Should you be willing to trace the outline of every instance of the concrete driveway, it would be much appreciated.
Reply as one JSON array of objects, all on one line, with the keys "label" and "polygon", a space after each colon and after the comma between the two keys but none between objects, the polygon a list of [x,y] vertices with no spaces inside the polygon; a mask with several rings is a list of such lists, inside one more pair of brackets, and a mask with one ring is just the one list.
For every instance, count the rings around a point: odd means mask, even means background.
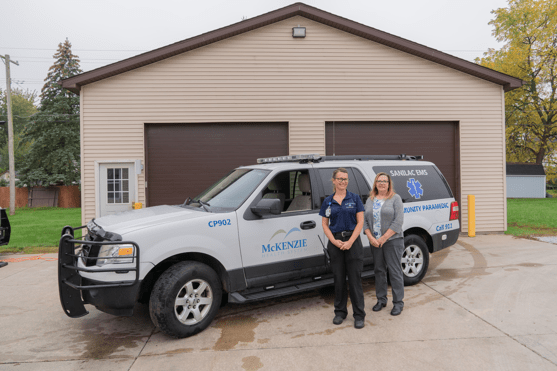
[{"label": "concrete driveway", "polygon": [[[367,317],[365,329],[355,330],[351,316],[340,326],[333,326],[332,288],[249,305],[227,305],[207,330],[191,338],[178,340],[169,338],[157,331],[151,323],[147,307],[138,305],[134,317],[113,317],[88,306],[90,314],[80,319],[70,319],[61,311],[56,280],[57,262],[43,259],[57,257],[51,253],[38,260],[14,261],[0,270],[0,370],[191,370],[369,370],[373,369],[452,370],[557,370],[557,245],[498,235],[487,235],[474,238],[460,238],[458,244],[431,256],[429,273],[421,284],[406,288],[404,312],[396,318],[389,315],[392,303],[379,313],[371,312],[375,299],[373,279],[364,281]],[[4,259],[30,257],[18,255],[0,257]]]}]

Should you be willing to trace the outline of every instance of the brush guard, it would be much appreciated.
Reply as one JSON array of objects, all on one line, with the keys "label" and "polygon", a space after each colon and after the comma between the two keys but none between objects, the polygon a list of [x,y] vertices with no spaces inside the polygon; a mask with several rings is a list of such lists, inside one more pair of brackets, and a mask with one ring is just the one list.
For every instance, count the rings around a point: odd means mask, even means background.
[{"label": "brush guard", "polygon": [[0,209],[0,246],[6,245],[8,244],[10,240],[11,228],[6,209]]},{"label": "brush guard", "polygon": [[[139,279],[139,262],[140,252],[139,247],[135,242],[129,241],[92,241],[78,240],[74,239],[74,234],[75,230],[86,228],[86,226],[75,228],[66,225],[62,230],[62,236],[59,242],[58,273],[58,282],[61,304],[64,311],[70,318],[76,318],[84,316],[89,313],[84,307],[85,302],[82,297],[82,291],[99,289],[123,287],[136,285]],[[81,249],[82,245],[120,245],[123,244],[129,244],[134,246],[134,254],[132,258],[135,263],[135,268],[94,269],[85,267],[78,267],[78,259],[83,259],[84,263],[90,260],[96,261],[102,259],[109,262],[114,260],[123,259],[129,259],[129,256],[123,257],[86,257],[84,254],[76,253],[76,249]],[[103,284],[87,285],[82,285],[82,278],[78,272],[97,273],[111,272],[116,273],[126,273],[130,271],[135,271],[135,279],[132,281],[126,281]]]}]

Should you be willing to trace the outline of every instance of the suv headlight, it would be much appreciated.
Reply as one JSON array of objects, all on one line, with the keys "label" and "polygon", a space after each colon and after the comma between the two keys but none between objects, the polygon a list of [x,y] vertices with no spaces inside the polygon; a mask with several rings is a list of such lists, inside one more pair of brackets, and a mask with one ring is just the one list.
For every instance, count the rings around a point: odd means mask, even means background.
[{"label": "suv headlight", "polygon": [[108,263],[114,264],[129,263],[133,263],[134,255],[134,246],[130,244],[124,244],[120,245],[105,245],[101,246],[98,257],[101,258],[106,257],[115,259],[97,259],[97,266],[102,266]]}]

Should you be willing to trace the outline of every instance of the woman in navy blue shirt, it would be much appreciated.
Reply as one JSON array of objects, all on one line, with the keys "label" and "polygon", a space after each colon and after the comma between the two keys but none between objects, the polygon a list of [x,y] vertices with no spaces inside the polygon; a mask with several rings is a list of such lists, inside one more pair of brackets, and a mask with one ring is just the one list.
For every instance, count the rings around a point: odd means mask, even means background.
[{"label": "woman in navy blue shirt", "polygon": [[349,182],[347,170],[343,168],[339,168],[333,172],[332,180],[334,193],[324,200],[319,214],[322,218],[322,226],[329,241],[327,247],[331,260],[331,264],[334,278],[335,296],[334,302],[335,314],[333,321],[334,325],[340,325],[347,316],[347,302],[348,294],[346,286],[346,277],[348,277],[348,282],[351,302],[353,307],[354,327],[358,329],[363,328],[365,316],[363,291],[361,277],[361,273],[363,269],[363,248],[360,236],[364,222],[364,206],[359,196],[346,190]]}]

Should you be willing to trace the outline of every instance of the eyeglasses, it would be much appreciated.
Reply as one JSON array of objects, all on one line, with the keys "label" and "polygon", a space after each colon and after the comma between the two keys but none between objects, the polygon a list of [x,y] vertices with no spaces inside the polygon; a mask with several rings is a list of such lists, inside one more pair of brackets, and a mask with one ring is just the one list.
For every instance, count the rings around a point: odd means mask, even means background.
[{"label": "eyeglasses", "polygon": [[337,178],[339,177],[335,178],[337,181],[342,182],[347,182],[350,180],[347,178]]},{"label": "eyeglasses", "polygon": [[389,181],[387,180],[378,180],[377,183],[389,183]]}]

